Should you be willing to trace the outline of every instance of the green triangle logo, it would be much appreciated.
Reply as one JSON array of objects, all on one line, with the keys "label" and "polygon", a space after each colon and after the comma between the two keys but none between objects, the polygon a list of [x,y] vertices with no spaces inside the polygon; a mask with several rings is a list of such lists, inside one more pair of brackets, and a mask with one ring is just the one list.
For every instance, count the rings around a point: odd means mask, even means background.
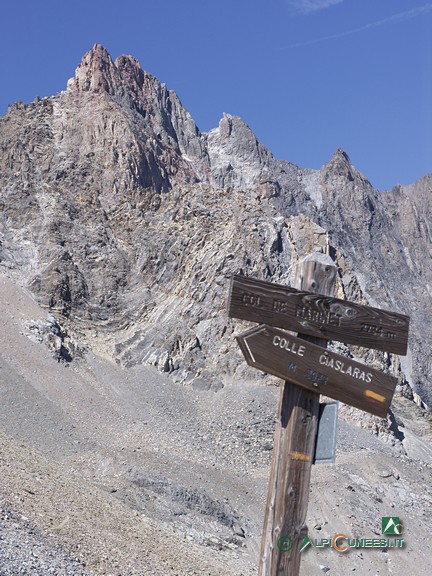
[{"label": "green triangle logo", "polygon": [[305,536],[301,544],[300,551],[301,552],[306,549],[309,545],[312,545],[312,541],[308,535],[306,536]]},{"label": "green triangle logo", "polygon": [[401,523],[399,517],[382,517],[382,534],[389,535],[397,535],[401,534],[402,530]]}]

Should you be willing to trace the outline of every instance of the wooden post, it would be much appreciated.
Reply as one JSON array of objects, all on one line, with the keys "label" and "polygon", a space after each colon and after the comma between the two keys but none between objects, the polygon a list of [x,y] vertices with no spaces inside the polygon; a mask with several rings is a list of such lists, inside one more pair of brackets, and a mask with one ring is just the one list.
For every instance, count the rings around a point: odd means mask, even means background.
[{"label": "wooden post", "polygon": [[[281,392],[274,438],[273,453],[259,564],[259,576],[298,576],[300,568],[300,549],[302,541],[307,534],[306,518],[309,492],[311,469],[314,453],[317,428],[319,404],[319,395],[287,381],[281,387]],[[296,273],[296,288],[329,296],[333,296],[337,269],[330,257],[319,253],[312,253],[299,262]],[[303,338],[325,347],[327,342],[307,335]]]}]

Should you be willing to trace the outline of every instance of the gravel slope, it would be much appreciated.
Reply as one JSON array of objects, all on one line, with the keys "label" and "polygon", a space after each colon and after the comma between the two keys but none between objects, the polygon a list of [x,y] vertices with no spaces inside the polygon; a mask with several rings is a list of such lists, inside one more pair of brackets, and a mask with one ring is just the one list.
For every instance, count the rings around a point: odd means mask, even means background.
[{"label": "gravel slope", "polygon": [[[0,539],[0,574],[117,575],[255,575],[265,502],[278,389],[266,380],[260,385],[235,382],[216,393],[180,386],[150,369],[138,366],[125,371],[100,355],[90,352],[68,364],[56,362],[47,347],[29,339],[28,321],[46,318],[46,313],[34,304],[28,293],[4,277],[0,277],[0,399]],[[432,459],[430,415],[400,398],[394,402],[402,443],[387,435],[378,436],[351,424],[356,415],[342,408],[336,465],[314,466],[308,520],[311,538],[325,538],[340,532],[357,537],[380,537],[381,516],[401,516],[407,546],[401,550],[353,550],[346,554],[318,548],[304,552],[302,573],[314,576],[329,568],[329,575],[363,574],[429,574],[430,545],[427,538],[432,517]]]}]

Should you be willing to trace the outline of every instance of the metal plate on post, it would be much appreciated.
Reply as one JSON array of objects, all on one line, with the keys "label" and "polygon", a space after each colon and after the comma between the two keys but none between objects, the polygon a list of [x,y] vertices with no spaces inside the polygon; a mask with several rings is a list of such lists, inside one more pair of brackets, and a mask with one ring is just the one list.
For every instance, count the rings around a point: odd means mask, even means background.
[{"label": "metal plate on post", "polygon": [[338,410],[339,402],[320,403],[318,427],[313,464],[329,464],[335,462],[336,450],[336,441],[338,417]]}]

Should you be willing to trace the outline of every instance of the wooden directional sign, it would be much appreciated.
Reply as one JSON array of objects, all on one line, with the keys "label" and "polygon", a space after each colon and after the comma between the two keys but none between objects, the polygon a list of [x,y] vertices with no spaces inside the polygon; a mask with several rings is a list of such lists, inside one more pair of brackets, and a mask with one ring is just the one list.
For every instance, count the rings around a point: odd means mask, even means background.
[{"label": "wooden directional sign", "polygon": [[284,286],[237,275],[232,278],[229,301],[229,316],[232,317],[275,326],[329,340],[333,340],[405,355],[407,348],[409,321],[408,316],[350,302],[331,297],[298,290]]},{"label": "wooden directional sign", "polygon": [[397,382],[396,378],[294,336],[282,330],[265,325],[261,325],[239,335],[236,339],[249,365],[315,392],[320,393],[381,417],[386,417]]}]

